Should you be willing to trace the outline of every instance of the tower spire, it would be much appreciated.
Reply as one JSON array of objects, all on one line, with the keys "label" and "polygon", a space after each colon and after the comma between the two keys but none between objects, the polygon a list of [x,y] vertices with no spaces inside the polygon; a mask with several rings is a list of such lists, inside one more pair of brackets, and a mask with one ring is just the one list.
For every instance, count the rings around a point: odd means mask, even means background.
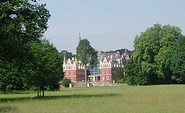
[{"label": "tower spire", "polygon": [[[78,46],[81,40],[81,33],[79,31],[79,35]],[[76,54],[77,51],[77,47],[79,46],[76,47],[75,56],[77,53]]]},{"label": "tower spire", "polygon": [[79,31],[79,42],[81,39],[81,33]]}]

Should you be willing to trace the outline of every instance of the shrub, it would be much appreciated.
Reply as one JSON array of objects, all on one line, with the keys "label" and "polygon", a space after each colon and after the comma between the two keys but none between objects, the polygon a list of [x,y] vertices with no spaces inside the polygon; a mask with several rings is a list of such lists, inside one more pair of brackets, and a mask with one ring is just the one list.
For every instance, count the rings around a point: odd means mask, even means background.
[{"label": "shrub", "polygon": [[62,85],[66,87],[69,87],[70,82],[71,84],[71,79],[65,78],[62,80]]}]

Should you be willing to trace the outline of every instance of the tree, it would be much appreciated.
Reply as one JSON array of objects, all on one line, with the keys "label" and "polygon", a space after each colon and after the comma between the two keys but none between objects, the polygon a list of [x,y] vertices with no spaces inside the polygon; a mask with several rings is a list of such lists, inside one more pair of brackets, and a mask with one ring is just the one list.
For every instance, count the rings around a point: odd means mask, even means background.
[{"label": "tree", "polygon": [[65,87],[69,87],[69,86],[72,82],[71,83],[71,79],[65,78],[62,80],[62,85]]},{"label": "tree", "polygon": [[33,42],[29,43],[30,51],[30,55],[32,55],[32,60],[28,61],[28,62],[25,67],[28,67],[25,70],[27,74],[25,74],[26,81],[30,86],[34,86],[37,87],[37,96],[41,96],[41,92],[42,92],[42,96],[44,96],[44,90],[48,87],[52,87],[59,83],[61,80],[63,76],[62,69],[62,59],[59,53],[55,47],[47,41],[45,40],[41,42],[43,43],[37,42]]},{"label": "tree", "polygon": [[7,89],[8,91],[17,90],[22,90],[24,89],[23,80],[22,76],[21,75],[20,70],[17,65],[19,65],[18,63],[20,62],[15,60],[14,59],[13,63],[11,63],[1,60],[0,63],[0,89],[4,91],[2,92],[6,93]]},{"label": "tree", "polygon": [[47,29],[47,23],[50,16],[49,12],[46,8],[45,10],[45,5],[41,4],[40,6],[36,1],[36,0],[31,1],[25,0],[5,0],[0,3],[0,13],[1,11],[0,18],[0,38],[1,36],[0,49],[1,59],[10,61],[15,58],[21,58],[25,56],[24,52],[26,52],[24,45],[30,41],[37,40],[41,38],[43,34]]},{"label": "tree", "polygon": [[125,50],[128,50],[126,49],[119,49],[115,50],[107,51],[104,53],[114,53],[119,52],[121,54],[125,52]]},{"label": "tree", "polygon": [[172,80],[176,82],[177,83],[185,83],[185,44],[184,46],[185,42],[185,37],[180,38],[171,48],[170,48],[168,52],[168,56],[166,57],[167,61],[167,63],[169,66],[173,74],[172,76]]},{"label": "tree", "polygon": [[68,50],[63,50],[59,53],[61,53],[61,55],[65,56],[66,60],[67,59],[74,57],[74,55],[70,52],[66,51]]},{"label": "tree", "polygon": [[87,71],[86,67],[87,69],[87,64],[90,63],[94,65],[96,63],[92,61],[95,59],[97,59],[97,54],[95,53],[97,53],[94,48],[90,45],[90,43],[87,39],[84,39],[80,40],[80,41],[77,47],[77,51],[76,58],[82,62],[85,66],[85,82],[87,86]]},{"label": "tree", "polygon": [[[49,12],[46,8],[45,10],[45,5],[41,4],[40,6],[36,1],[37,0],[2,0],[0,4],[0,39],[1,37],[0,46],[0,60],[1,64],[0,71],[0,80],[1,90],[2,88],[6,92],[6,88],[11,89],[17,89],[18,81],[22,83],[22,71],[24,71],[24,65],[26,61],[29,57],[28,55],[29,49],[26,48],[27,44],[31,41],[36,41],[40,40],[43,34],[47,29],[47,23],[50,16]],[[17,80],[16,82],[13,80]],[[9,82],[6,81],[8,80]]]},{"label": "tree", "polygon": [[134,44],[135,50],[133,54],[133,60],[135,64],[136,62],[136,66],[138,66],[139,73],[138,74],[140,75],[136,75],[134,76],[142,77],[144,81],[140,82],[138,81],[137,85],[138,84],[140,83],[145,84],[156,84],[157,80],[157,75],[155,73],[155,69],[156,67],[154,59],[156,54],[157,54],[160,48],[159,45],[159,35],[158,37],[161,27],[161,26],[157,24],[158,25],[153,25],[155,26],[148,29],[146,30],[148,31],[142,32],[140,36],[136,36],[135,41],[134,39]]},{"label": "tree", "polygon": [[132,57],[125,66],[125,70],[124,68],[125,72],[125,75],[124,82],[128,84],[135,85],[142,85],[146,84],[146,76],[143,76],[141,73],[141,66],[138,66],[138,65],[137,61],[133,61],[136,60]]},{"label": "tree", "polygon": [[125,75],[124,69],[120,68],[117,68],[116,71],[115,77],[114,75],[113,78],[114,79],[116,83],[124,83]]},{"label": "tree", "polygon": [[163,26],[161,30],[159,36],[160,34],[161,39],[160,40],[160,49],[158,53],[155,57],[155,61],[157,66],[157,72],[156,72],[160,78],[160,82],[165,83],[173,83],[172,78],[172,70],[170,69],[170,65],[168,65],[167,60],[167,59],[171,58],[169,56],[170,52],[169,51],[171,48],[172,45],[173,47],[175,43],[180,40],[183,36],[181,32],[180,28],[168,25],[164,26]]},{"label": "tree", "polygon": [[[128,62],[134,64],[135,69],[134,67],[133,71],[135,72],[131,73],[131,72],[127,70],[131,67],[128,66],[126,69],[126,73],[127,77],[126,78],[129,76],[133,76],[135,79],[135,77],[140,79],[137,80],[142,80],[142,82],[137,81],[136,85],[137,84],[141,83],[142,84],[153,84],[166,83],[170,83],[172,78],[171,79],[171,74],[172,74],[169,66],[166,62],[166,58],[168,51],[169,48],[178,40],[183,36],[181,32],[180,28],[168,25],[160,26],[162,25],[156,24],[153,27],[149,28],[144,32],[141,33],[140,36],[136,36],[135,40],[134,41],[134,47],[135,49],[132,55],[132,62]],[[134,75],[129,75],[132,74]]]}]

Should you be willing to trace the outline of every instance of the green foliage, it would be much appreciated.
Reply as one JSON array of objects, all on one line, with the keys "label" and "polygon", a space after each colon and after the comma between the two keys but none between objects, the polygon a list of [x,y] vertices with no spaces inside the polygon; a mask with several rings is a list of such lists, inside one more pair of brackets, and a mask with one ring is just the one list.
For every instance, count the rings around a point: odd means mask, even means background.
[{"label": "green foliage", "polygon": [[[30,86],[26,85],[24,81],[26,81],[25,72],[28,67],[26,67],[28,62],[32,60],[30,56],[28,46],[27,48],[28,43],[32,42],[33,41],[39,41],[41,38],[43,34],[47,29],[47,23],[50,16],[49,12],[46,8],[45,10],[45,5],[41,4],[41,5],[36,2],[36,0],[1,0],[0,7],[0,35],[1,39],[0,44],[0,77],[0,88],[5,91],[8,90],[18,90],[25,89]],[[33,72],[30,73],[34,73],[35,69]]]},{"label": "green foliage", "polygon": [[[125,52],[125,50],[129,50],[127,49],[119,49],[115,50],[107,51],[104,53],[114,53],[119,52],[121,54]],[[128,51],[131,52],[133,51]]]},{"label": "green foliage", "polygon": [[185,83],[185,37],[183,37],[177,41],[169,50],[168,53],[169,53],[167,58],[167,62],[173,74],[172,76],[172,80],[177,82],[178,83]]},{"label": "green foliage", "polygon": [[32,57],[30,61],[26,64],[27,70],[26,68],[25,73],[27,73],[25,76],[26,79],[25,79],[28,85],[37,87],[38,89],[44,91],[45,88],[48,87],[53,87],[59,84],[59,83],[63,76],[62,69],[62,60],[63,60],[55,47],[46,40],[41,41],[43,42],[33,42],[29,43],[30,55],[32,55]]},{"label": "green foliage", "polygon": [[125,66],[125,77],[124,82],[128,84],[137,85],[142,85],[146,84],[146,76],[140,76],[143,75],[139,72],[141,72],[140,69],[141,71],[141,66],[138,66],[136,62],[135,62],[133,57],[132,57]]},{"label": "green foliage", "polygon": [[[143,84],[141,85],[150,84],[156,84],[169,83],[173,83],[172,76],[172,71],[169,64],[167,63],[171,57],[169,57],[170,51],[171,47],[175,47],[174,45],[182,36],[180,28],[168,25],[160,26],[162,25],[157,24],[152,27],[147,29],[146,31],[141,33],[140,36],[136,36],[134,43],[134,47],[135,49],[132,55],[132,59],[129,63],[125,68],[126,72],[126,80],[131,84]],[[178,53],[182,55],[184,54],[180,53]]]},{"label": "green foliage", "polygon": [[73,83],[71,81],[71,79],[65,78],[62,80],[62,85],[66,87],[69,87],[69,84]]},{"label": "green foliage", "polygon": [[89,41],[87,39],[84,39],[80,40],[80,41],[77,48],[77,52],[76,56],[78,60],[79,60],[85,64],[91,63],[89,64],[93,65],[96,65],[97,63],[97,51],[95,51],[95,49],[91,46]]},{"label": "green foliage", "polygon": [[117,67],[115,76],[113,76],[113,81],[114,79],[116,83],[124,83],[125,74],[124,73],[124,69],[120,68],[118,68]]},{"label": "green foliage", "polygon": [[[80,61],[85,65],[85,68],[87,68],[87,64],[89,64],[89,66],[93,67],[94,65],[95,67],[98,62],[97,59],[97,51],[95,51],[95,49],[91,46],[89,41],[87,39],[83,39],[81,40],[80,40],[79,44],[78,44],[76,52],[77,54],[76,53],[76,58]],[[87,69],[85,69],[85,83],[87,87]]]},{"label": "green foliage", "polygon": [[48,87],[52,89],[56,88],[63,75],[62,70],[62,61],[63,57],[59,53],[55,47],[46,40],[41,40],[42,35],[47,29],[47,23],[50,16],[49,11],[44,7],[47,5],[38,4],[36,0],[11,0],[9,1],[2,1],[0,4],[0,35],[1,39],[0,46],[0,88],[5,91],[8,90],[16,90],[29,89],[35,86],[40,92],[40,96],[42,90],[44,97],[44,90]]},{"label": "green foliage", "polygon": [[63,50],[60,52],[63,57],[64,55],[66,59],[72,58],[74,55],[72,53],[65,50]]},{"label": "green foliage", "polygon": [[41,38],[43,34],[47,29],[47,23],[50,16],[49,12],[46,8],[45,10],[45,5],[41,4],[40,6],[37,2],[33,2],[26,0],[8,0],[10,1],[5,0],[7,1],[2,1],[0,4],[0,13],[1,11],[0,18],[0,38],[1,36],[0,49],[1,59],[6,60],[10,62],[14,59],[17,58],[21,58],[21,60],[25,57],[26,53],[28,50],[25,49],[24,45],[30,41],[37,40]]},{"label": "green foliage", "polygon": [[24,88],[23,83],[22,79],[23,81],[23,79],[20,72],[19,68],[17,67],[16,66],[18,62],[19,61],[13,61],[13,63],[6,62],[4,61],[0,61],[0,66],[1,64],[0,68],[1,66],[0,70],[1,74],[0,72],[0,89],[4,91],[5,93],[8,89],[8,91],[15,90],[22,90]]}]

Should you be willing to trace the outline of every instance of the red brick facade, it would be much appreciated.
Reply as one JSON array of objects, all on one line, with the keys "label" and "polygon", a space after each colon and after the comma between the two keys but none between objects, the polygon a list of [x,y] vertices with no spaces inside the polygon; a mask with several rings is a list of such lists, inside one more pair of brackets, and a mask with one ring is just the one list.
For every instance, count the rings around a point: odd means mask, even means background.
[{"label": "red brick facade", "polygon": [[126,50],[123,54],[122,56],[119,52],[115,53],[102,53],[100,63],[100,81],[105,82],[112,81],[114,76],[115,76],[116,72],[116,69],[119,68],[124,68],[124,66],[127,61],[127,59],[131,58],[130,57],[129,54],[130,53]]},{"label": "red brick facade", "polygon": [[63,68],[64,74],[64,78],[68,78],[72,80],[72,82],[84,81],[85,79],[85,72],[84,68],[85,68],[83,64],[75,59],[71,59],[65,60],[64,58]]},{"label": "red brick facade", "polygon": [[[103,82],[112,82],[114,77],[116,73],[116,69],[119,68],[124,68],[124,66],[129,59],[130,59],[130,55],[128,51],[126,50],[121,56],[121,54],[117,52],[118,53],[102,53],[101,56],[99,63],[99,66],[100,72],[98,76],[100,77],[100,81]],[[73,59],[64,60],[63,68],[64,72],[64,78],[68,78],[72,80],[72,82],[85,81],[85,66],[79,61],[73,58]]]}]

